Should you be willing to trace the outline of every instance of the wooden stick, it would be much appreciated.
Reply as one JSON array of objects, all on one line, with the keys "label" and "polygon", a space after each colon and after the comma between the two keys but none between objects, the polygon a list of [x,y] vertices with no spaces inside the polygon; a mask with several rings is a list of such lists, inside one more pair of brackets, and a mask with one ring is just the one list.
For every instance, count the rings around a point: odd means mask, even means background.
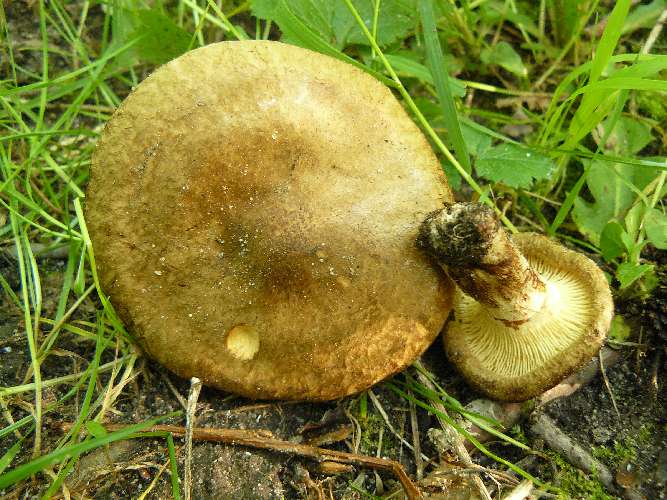
[{"label": "wooden stick", "polygon": [[567,435],[557,426],[553,420],[543,413],[536,412],[531,417],[531,425],[530,429],[532,433],[543,439],[550,448],[564,456],[569,463],[589,474],[594,473],[602,484],[611,492],[615,492],[616,488],[613,476],[608,468],[596,459],[581,446]]},{"label": "wooden stick", "polygon": [[184,496],[185,500],[191,500],[192,484],[192,474],[191,470],[192,454],[192,443],[196,406],[202,386],[202,381],[196,377],[191,377],[191,385],[187,401],[186,416],[186,426],[184,435],[186,452],[185,462],[184,483]]},{"label": "wooden stick", "polygon": [[[401,483],[409,499],[413,500],[421,498],[421,494],[409,477],[400,463],[389,459],[343,452],[294,443],[277,439],[267,430],[246,430],[215,428],[200,428],[194,427],[192,431],[192,439],[198,441],[218,442],[267,450],[309,458],[318,463],[333,462],[360,466],[393,473]],[[186,431],[184,427],[173,425],[156,425],[141,432],[168,432],[177,437],[184,437]],[[126,429],[129,425],[121,424],[104,424],[105,429],[112,432]],[[61,428],[65,430],[73,424],[62,424]]]}]

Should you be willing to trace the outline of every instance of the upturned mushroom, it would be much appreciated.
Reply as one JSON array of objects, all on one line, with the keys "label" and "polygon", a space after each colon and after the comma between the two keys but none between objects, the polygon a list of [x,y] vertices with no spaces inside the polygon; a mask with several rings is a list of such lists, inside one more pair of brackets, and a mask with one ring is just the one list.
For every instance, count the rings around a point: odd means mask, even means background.
[{"label": "upturned mushroom", "polygon": [[459,287],[454,303],[454,313],[443,336],[447,355],[470,384],[495,399],[511,401],[522,401],[541,393],[556,384],[586,362],[598,352],[608,331],[613,313],[611,293],[605,276],[593,261],[540,235],[528,233],[515,235],[510,239],[491,210],[481,204],[457,203],[431,213],[421,226],[417,244],[437,260]]},{"label": "upturned mushroom", "polygon": [[424,137],[386,87],[357,68],[314,52],[276,42],[246,41],[217,43],[190,52],[157,69],[128,96],[107,125],[94,153],[87,197],[87,220],[104,288],[131,333],[153,358],[183,377],[197,376],[209,385],[254,398],[327,400],[358,392],[406,367],[430,345],[440,331],[450,310],[454,287],[414,244],[422,219],[452,197],[440,165]]}]

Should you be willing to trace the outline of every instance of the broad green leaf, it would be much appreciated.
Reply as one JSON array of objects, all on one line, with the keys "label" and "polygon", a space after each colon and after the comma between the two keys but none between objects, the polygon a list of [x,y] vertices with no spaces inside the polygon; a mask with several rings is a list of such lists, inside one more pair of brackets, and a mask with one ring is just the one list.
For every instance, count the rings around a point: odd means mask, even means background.
[{"label": "broad green leaf", "polygon": [[591,204],[580,197],[576,199],[572,212],[573,217],[580,231],[596,245],[600,243],[600,236],[607,222],[621,216],[628,210],[635,200],[637,195],[635,190],[642,190],[655,176],[658,170],[650,168],[638,168],[632,165],[614,164],[593,160],[586,182],[589,190],[595,201]]},{"label": "broad green leaf", "polygon": [[509,43],[502,41],[494,46],[484,49],[481,54],[481,60],[486,64],[493,64],[498,65],[510,72],[521,77],[526,77],[528,73],[527,69],[523,63],[520,56]]},{"label": "broad green leaf", "polygon": [[[637,121],[625,116],[620,116],[616,122],[614,128],[608,136],[607,143],[604,147],[611,150],[620,155],[632,155],[640,151],[654,139],[651,133],[651,127],[646,123]],[[606,135],[606,130],[609,125],[610,120],[606,120],[602,124],[601,128],[603,132],[599,135],[603,136]]]},{"label": "broad green leaf", "polygon": [[[326,0],[284,0],[285,4],[295,16],[334,47],[341,49],[352,44],[369,45],[368,41],[343,2]],[[383,47],[404,38],[414,31],[417,24],[416,0],[381,0],[377,24],[377,41],[379,46]],[[255,16],[264,19],[272,19],[283,29],[281,16],[275,12],[281,2],[274,0],[253,0],[252,11]],[[355,0],[353,3],[368,28],[372,31],[374,15],[374,0]],[[292,37],[284,32],[288,41],[293,42]]]},{"label": "broad green leaf", "polygon": [[[416,1],[412,0],[381,0],[377,26],[377,44],[382,47],[403,39],[414,31],[418,21]],[[337,9],[334,19],[334,27],[337,37],[345,40],[345,44],[369,45],[368,41],[364,35],[351,14],[342,1],[330,2],[335,4]],[[367,27],[372,30],[374,14],[374,0],[355,0],[353,3]],[[331,0],[321,0],[328,4]]]},{"label": "broad green leaf", "polygon": [[[296,16],[311,29],[325,40],[338,48],[342,48],[339,44],[335,43],[335,35],[332,27],[335,8],[335,2],[330,2],[303,0],[285,0],[284,2],[273,0],[254,0],[252,3],[252,12],[254,16],[263,19],[270,19],[276,22],[282,30],[284,24],[284,20],[280,11],[282,3]],[[282,33],[289,41],[294,42],[290,37],[290,33]]]},{"label": "broad green leaf", "polygon": [[657,248],[663,250],[667,249],[667,216],[663,213],[655,209],[651,209],[646,215],[644,222],[644,226],[648,240],[652,244]]},{"label": "broad green leaf", "polygon": [[461,123],[461,131],[470,155],[474,157],[478,157],[484,154],[492,145],[492,138],[488,135],[472,127],[465,123]]},{"label": "broad green leaf", "polygon": [[654,265],[644,264],[637,264],[630,262],[620,264],[617,270],[616,276],[620,283],[620,289],[624,289],[628,287],[633,283],[646,274],[654,269]]},{"label": "broad green leaf", "polygon": [[617,221],[611,221],[606,224],[601,234],[600,241],[600,248],[602,256],[608,262],[626,253],[626,247],[621,234],[625,232],[622,226]]},{"label": "broad green leaf", "polygon": [[116,6],[113,18],[114,22],[113,43],[119,46],[135,39],[140,39],[131,49],[117,59],[118,63],[122,65],[130,65],[138,60],[155,64],[162,64],[179,56],[188,50],[192,36],[180,27],[171,19],[156,9],[138,9]]},{"label": "broad green leaf", "polygon": [[[614,163],[598,160],[592,160],[586,181],[588,189],[595,201],[590,203],[579,197],[574,204],[572,216],[580,231],[591,241],[596,244],[601,244],[601,234],[609,220],[620,220],[636,200],[638,192],[646,186],[658,174],[658,169],[646,166],[639,168],[633,165]],[[609,123],[610,119],[602,124],[603,136],[608,136],[607,145],[615,155],[628,156],[638,152],[651,142],[652,138],[649,126],[622,116],[617,119],[613,130],[608,135],[604,129]],[[639,212],[637,217],[630,221],[626,220],[627,233],[634,241],[641,216]]]},{"label": "broad green leaf", "polygon": [[316,30],[310,27],[292,11],[288,4],[287,0],[279,0],[268,2],[264,0],[254,0],[258,10],[257,17],[274,20],[279,26],[286,40],[298,46],[310,49],[346,62],[372,75],[387,86],[394,87],[395,83],[390,79],[379,73],[342,52],[334,46]]},{"label": "broad green leaf", "polygon": [[[395,54],[385,54],[385,56],[398,75],[415,78],[423,82],[433,85],[433,79],[431,73],[427,67],[411,58]],[[457,97],[463,97],[465,94],[465,84],[456,78],[449,76],[448,81],[452,94]]]},{"label": "broad green leaf", "polygon": [[[491,2],[487,3],[488,7],[481,10],[482,18],[490,25],[495,25],[502,21],[508,21],[520,28],[522,28],[528,33],[536,37],[540,37],[540,31],[538,27],[530,16],[520,11],[515,12],[507,6],[506,2]],[[517,2],[517,6],[519,9],[523,6]]]},{"label": "broad green leaf", "polygon": [[544,179],[548,178],[554,167],[553,161],[548,157],[536,151],[509,144],[504,144],[484,150],[478,157],[475,169],[479,175],[489,180],[502,183],[514,188],[529,188],[532,184],[534,179]]}]

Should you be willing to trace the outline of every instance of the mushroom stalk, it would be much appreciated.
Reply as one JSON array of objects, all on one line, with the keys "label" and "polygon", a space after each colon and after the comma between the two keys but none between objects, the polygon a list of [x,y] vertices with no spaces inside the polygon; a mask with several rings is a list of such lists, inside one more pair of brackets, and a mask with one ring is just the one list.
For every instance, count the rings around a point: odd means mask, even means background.
[{"label": "mushroom stalk", "polygon": [[493,318],[509,326],[517,326],[526,322],[544,307],[547,295],[546,284],[529,265],[526,259],[509,238],[491,209],[481,204],[467,203],[447,204],[443,209],[430,213],[422,224],[417,242],[420,247],[433,256],[463,291],[485,307]]}]

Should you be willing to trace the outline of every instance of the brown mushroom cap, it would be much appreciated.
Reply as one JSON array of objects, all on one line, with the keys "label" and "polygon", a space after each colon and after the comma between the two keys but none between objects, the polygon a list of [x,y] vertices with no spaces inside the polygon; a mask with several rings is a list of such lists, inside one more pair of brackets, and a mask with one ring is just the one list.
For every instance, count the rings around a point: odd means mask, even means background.
[{"label": "brown mushroom cap", "polygon": [[546,298],[540,311],[521,324],[506,324],[494,317],[491,310],[460,290],[456,293],[453,319],[449,322],[443,338],[448,357],[471,385],[493,398],[508,401],[522,401],[539,394],[555,385],[585,363],[598,352],[607,334],[613,314],[613,304],[607,280],[595,263],[583,255],[559,245],[546,237],[530,233],[513,235],[512,240],[525,257],[533,271],[537,273],[546,286]]},{"label": "brown mushroom cap", "polygon": [[94,155],[87,204],[87,220],[105,290],[132,333],[151,356],[183,377],[197,376],[207,384],[250,397],[325,400],[357,392],[411,364],[437,336],[450,310],[453,287],[413,244],[423,217],[452,197],[446,180],[427,142],[388,89],[367,74],[347,64],[307,50],[275,42],[247,41],[216,43],[188,53],[158,69],[132,92],[108,123]]}]

